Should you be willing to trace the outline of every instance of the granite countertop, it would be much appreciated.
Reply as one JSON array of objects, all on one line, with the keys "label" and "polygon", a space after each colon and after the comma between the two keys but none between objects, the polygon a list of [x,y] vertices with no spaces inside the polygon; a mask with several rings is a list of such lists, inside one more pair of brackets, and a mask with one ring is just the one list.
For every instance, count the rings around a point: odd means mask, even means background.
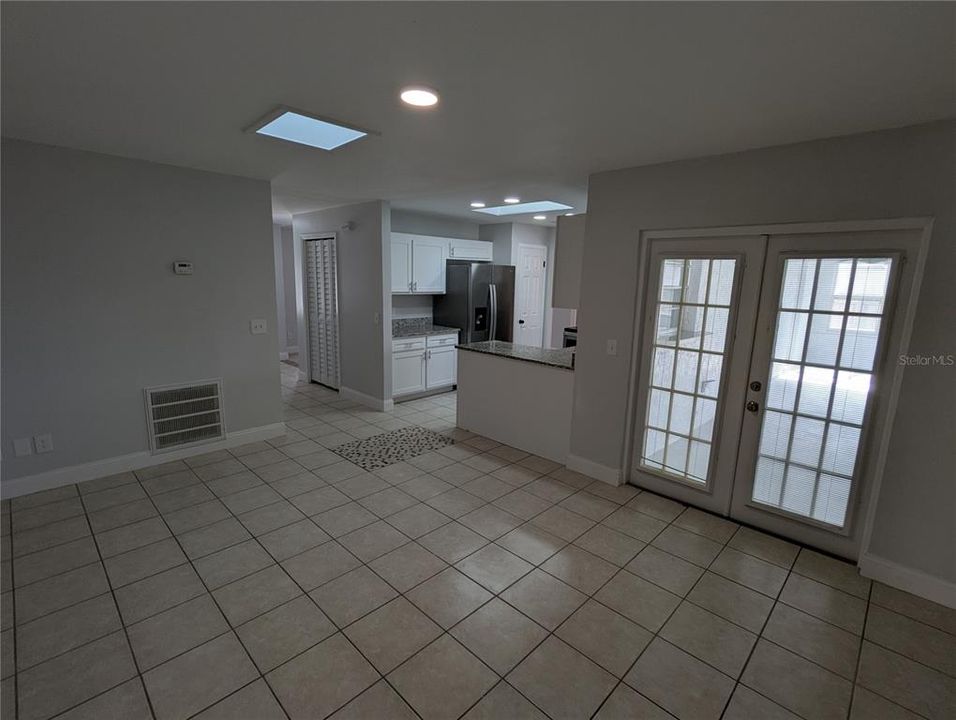
[{"label": "granite countertop", "polygon": [[499,341],[485,341],[456,346],[462,350],[488,354],[570,370],[573,370],[573,360],[574,350],[570,348],[560,349],[542,348],[534,346],[518,345],[509,342]]},{"label": "granite countertop", "polygon": [[392,338],[402,338],[449,334],[456,334],[460,332],[458,328],[436,325],[432,324],[431,320],[415,318],[413,319],[401,319],[392,321]]}]

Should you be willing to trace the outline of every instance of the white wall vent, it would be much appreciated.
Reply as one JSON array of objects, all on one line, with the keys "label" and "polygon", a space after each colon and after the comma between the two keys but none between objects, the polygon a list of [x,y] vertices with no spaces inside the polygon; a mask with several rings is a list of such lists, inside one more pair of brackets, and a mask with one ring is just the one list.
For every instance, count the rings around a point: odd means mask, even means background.
[{"label": "white wall vent", "polygon": [[185,385],[172,385],[145,389],[145,396],[151,451],[155,453],[209,442],[226,437],[222,412],[221,380],[217,379]]}]

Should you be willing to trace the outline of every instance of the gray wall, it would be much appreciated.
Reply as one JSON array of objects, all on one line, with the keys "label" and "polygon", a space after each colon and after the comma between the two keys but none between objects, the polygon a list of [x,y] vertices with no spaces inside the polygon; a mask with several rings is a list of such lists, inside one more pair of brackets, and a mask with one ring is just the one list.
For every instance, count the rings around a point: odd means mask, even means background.
[{"label": "gray wall", "polygon": [[[148,449],[143,387],[222,377],[226,427],[231,432],[280,422],[280,413],[270,188],[269,183],[67,149],[6,140],[2,144],[2,443],[4,480]],[[13,458],[12,439],[52,432],[54,453]],[[194,276],[175,276],[171,268],[175,259],[194,262]],[[252,336],[248,330],[251,317],[269,320],[269,334]]]},{"label": "gray wall", "polygon": [[508,222],[504,223],[497,223],[482,225],[479,228],[479,240],[493,243],[493,261],[497,264],[511,264],[512,252],[512,245],[513,223]]},{"label": "gray wall", "polygon": [[[956,352],[956,281],[956,123],[950,121],[908,128],[597,174],[590,177],[587,228],[583,270],[571,453],[609,467],[622,467],[626,400],[638,261],[638,233],[643,229],[682,228],[791,222],[923,216],[936,216],[910,352],[927,355]],[[944,579],[956,580],[956,482],[956,441],[956,368],[934,366],[906,368],[869,551],[884,558]],[[619,339],[618,356],[606,356],[604,346],[608,338]]]},{"label": "gray wall", "polygon": [[449,217],[405,210],[391,209],[391,230],[397,232],[454,238],[477,240],[479,236],[479,223]]},{"label": "gray wall", "polygon": [[[302,237],[307,234],[329,232],[337,234],[341,385],[375,399],[384,400],[391,398],[391,323],[390,268],[390,212],[388,204],[380,201],[364,203],[293,215],[293,226],[295,241],[297,302],[299,327],[301,368],[308,368],[308,352],[302,255]],[[354,230],[342,229],[350,221],[354,223]]]},{"label": "gray wall", "polygon": [[285,324],[285,334],[279,336],[280,348],[284,341],[285,351],[296,351],[298,347],[298,326],[296,319],[295,269],[293,232],[292,225],[281,227],[281,268],[283,293],[282,294],[283,312]]},{"label": "gray wall", "polygon": [[570,216],[561,216],[557,218],[553,296],[555,307],[577,309],[580,303],[580,290],[586,226],[586,214]]}]

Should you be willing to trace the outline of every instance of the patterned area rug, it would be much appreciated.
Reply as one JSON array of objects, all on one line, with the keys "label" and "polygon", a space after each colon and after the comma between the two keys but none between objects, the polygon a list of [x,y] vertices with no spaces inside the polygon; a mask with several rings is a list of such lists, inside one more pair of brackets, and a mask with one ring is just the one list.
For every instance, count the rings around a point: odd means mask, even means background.
[{"label": "patterned area rug", "polygon": [[421,427],[411,426],[369,437],[366,439],[353,441],[334,447],[332,451],[368,471],[376,470],[397,462],[421,455],[454,443],[451,438]]}]

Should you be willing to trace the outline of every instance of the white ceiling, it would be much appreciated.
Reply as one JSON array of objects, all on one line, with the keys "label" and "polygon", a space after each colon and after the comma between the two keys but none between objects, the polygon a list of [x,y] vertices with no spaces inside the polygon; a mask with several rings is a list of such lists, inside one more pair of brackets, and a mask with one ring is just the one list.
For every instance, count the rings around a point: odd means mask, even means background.
[{"label": "white ceiling", "polygon": [[[956,115],[956,5],[949,3],[742,3],[738,4],[646,3],[74,3],[4,3],[2,30],[2,132],[7,136],[273,181],[275,217],[359,200],[387,199],[396,206],[489,222],[468,209],[471,199],[496,204],[506,195],[561,201],[584,210],[588,176],[591,172],[923,122]],[[242,129],[280,103],[381,132],[330,154],[245,133]],[[396,93],[405,84],[426,84],[440,89],[442,104],[430,112],[401,107]]]}]

